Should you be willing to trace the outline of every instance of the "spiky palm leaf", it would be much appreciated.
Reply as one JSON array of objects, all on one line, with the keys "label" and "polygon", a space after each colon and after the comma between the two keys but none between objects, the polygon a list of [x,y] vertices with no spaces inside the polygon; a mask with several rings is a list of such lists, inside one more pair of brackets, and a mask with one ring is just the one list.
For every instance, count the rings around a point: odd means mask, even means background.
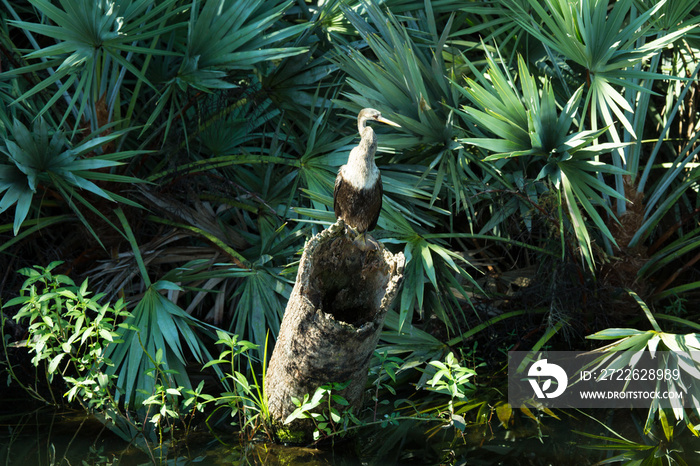
[{"label": "spiky palm leaf", "polygon": [[[637,136],[629,115],[635,114],[624,94],[636,91],[649,92],[646,88],[637,84],[637,80],[667,79],[666,75],[643,70],[638,66],[690,31],[694,26],[673,29],[666,34],[654,38],[657,32],[653,27],[653,18],[667,2],[663,0],[639,15],[632,14],[634,0],[615,1],[611,6],[608,0],[583,0],[579,2],[570,2],[566,0],[547,0],[543,4],[537,0],[527,0],[533,14],[529,13],[521,3],[510,0],[505,3],[515,14],[515,20],[534,37],[541,41],[554,52],[583,68],[583,79],[586,83],[585,100],[582,116],[588,116],[584,124],[594,130],[606,128],[612,142],[618,144],[625,140],[623,133],[618,127],[618,122],[635,140]],[[626,168],[622,149],[612,152],[614,165],[619,168]],[[624,196],[622,173],[616,176],[616,190]]]},{"label": "spiky palm leaf", "polygon": [[109,95],[108,101],[112,110],[126,70],[146,84],[150,85],[142,70],[135,65],[132,57],[135,53],[150,56],[157,53],[169,53],[149,46],[146,42],[181,26],[177,23],[167,25],[168,20],[184,10],[184,6],[176,7],[176,0],[155,3],[150,0],[133,0],[117,3],[110,0],[91,1],[79,0],[61,0],[58,7],[47,0],[33,0],[32,4],[50,20],[52,24],[17,21],[10,23],[29,34],[36,33],[56,40],[56,44],[40,48],[32,37],[36,49],[25,57],[29,60],[40,60],[34,64],[11,71],[6,77],[18,76],[29,72],[46,71],[49,75],[32,88],[18,97],[15,102],[24,102],[46,89],[57,88],[50,99],[44,103],[38,114],[42,115],[60,99],[65,97],[67,105],[62,117],[64,121],[72,112],[76,128],[81,122],[86,113],[94,129],[109,121],[98,122],[97,103],[102,95]]},{"label": "spiky palm leaf", "polygon": [[63,132],[57,131],[51,134],[44,118],[39,118],[34,124],[31,132],[19,120],[15,120],[12,131],[12,137],[0,141],[0,153],[5,157],[0,163],[0,192],[6,191],[0,203],[0,213],[16,204],[13,230],[16,235],[29,213],[34,196],[41,187],[49,187],[57,190],[74,213],[99,241],[92,227],[85,218],[80,205],[89,209],[104,220],[109,222],[102,212],[87,199],[80,194],[79,190],[84,190],[112,202],[119,202],[132,206],[139,205],[122,196],[103,189],[95,182],[130,183],[140,182],[138,179],[104,171],[123,164],[122,160],[129,159],[140,152],[127,151],[96,155],[95,152],[101,152],[101,147],[124,135],[124,132],[117,131],[105,136],[93,134],[76,144],[71,144]]},{"label": "spiky palm leaf", "polygon": [[557,110],[557,104],[551,85],[545,80],[541,90],[534,77],[529,72],[522,57],[518,62],[520,90],[512,78],[488,56],[489,65],[488,74],[490,80],[482,78],[480,83],[469,79],[464,92],[476,108],[468,106],[462,107],[465,113],[475,126],[498,136],[489,138],[467,138],[462,141],[496,153],[484,158],[484,162],[523,157],[528,158],[524,165],[533,165],[539,170],[534,181],[545,178],[560,192],[567,205],[570,221],[581,248],[583,256],[590,269],[594,269],[594,260],[589,229],[580,208],[580,204],[599,232],[614,244],[615,240],[606,224],[606,220],[598,213],[597,208],[604,208],[610,217],[615,217],[602,196],[608,196],[624,199],[618,192],[606,185],[598,174],[625,174],[624,170],[599,161],[599,157],[621,146],[620,144],[595,144],[596,140],[604,130],[594,131],[577,131],[574,125],[583,89],[579,88],[564,106],[561,114]]}]

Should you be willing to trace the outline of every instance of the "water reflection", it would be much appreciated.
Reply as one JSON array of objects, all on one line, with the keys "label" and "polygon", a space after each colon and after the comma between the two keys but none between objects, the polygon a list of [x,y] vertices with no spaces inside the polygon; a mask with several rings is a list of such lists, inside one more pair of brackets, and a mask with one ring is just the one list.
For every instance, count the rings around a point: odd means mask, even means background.
[{"label": "water reflection", "polygon": [[[162,464],[251,465],[261,466],[292,465],[316,466],[403,465],[537,465],[560,464],[591,465],[625,453],[629,459],[645,457],[657,443],[653,435],[639,437],[640,422],[647,413],[630,410],[595,410],[595,417],[572,410],[558,412],[560,419],[545,419],[538,424],[524,422],[506,429],[487,424],[471,425],[462,435],[454,430],[407,421],[394,428],[367,428],[357,437],[316,448],[277,445],[263,442],[250,442],[241,446],[239,437],[231,433],[217,437],[206,429],[191,432],[184,441],[172,447]],[[0,414],[0,465],[136,465],[153,464],[152,458],[159,460],[160,451],[156,449],[152,456],[114,434],[96,419],[79,411],[43,408],[24,413],[13,412]],[[700,451],[700,440],[689,435],[680,435],[658,452],[664,456],[674,452],[684,458],[687,464],[700,464],[696,451]],[[602,448],[613,435],[611,429],[628,439],[642,439],[639,444],[632,444],[626,453],[620,448]],[[18,410],[26,406],[26,401],[4,399],[4,410],[13,409]]]},{"label": "water reflection", "polygon": [[137,448],[130,445],[111,432],[100,422],[82,411],[58,410],[47,407],[33,410],[24,414],[12,413],[0,415],[3,428],[0,433],[0,464],[14,465],[95,464],[112,464],[116,462],[125,465],[136,465],[150,462],[148,456]]}]

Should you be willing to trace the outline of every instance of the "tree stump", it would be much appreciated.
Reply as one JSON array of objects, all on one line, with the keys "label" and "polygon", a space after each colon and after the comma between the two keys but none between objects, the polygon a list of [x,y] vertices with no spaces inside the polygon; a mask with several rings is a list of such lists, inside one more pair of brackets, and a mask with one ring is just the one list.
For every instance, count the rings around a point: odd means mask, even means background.
[{"label": "tree stump", "polygon": [[382,246],[377,250],[363,251],[346,235],[343,220],[339,221],[310,239],[305,246],[294,288],[286,308],[276,345],[267,369],[265,384],[269,412],[281,440],[302,443],[311,440],[314,428],[310,419],[297,419],[284,426],[284,421],[296,408],[291,397],[302,399],[305,394],[312,394],[323,384],[349,382],[348,386],[339,394],[349,402],[351,408],[358,408],[361,404],[371,358],[378,342],[386,314],[397,293],[403,274],[405,259],[402,253],[393,255]]}]

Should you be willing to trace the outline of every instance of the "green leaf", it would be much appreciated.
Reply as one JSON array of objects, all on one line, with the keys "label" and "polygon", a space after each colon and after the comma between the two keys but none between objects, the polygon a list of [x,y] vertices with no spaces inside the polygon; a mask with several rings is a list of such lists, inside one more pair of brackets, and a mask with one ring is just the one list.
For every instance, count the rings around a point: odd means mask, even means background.
[{"label": "green leaf", "polygon": [[63,358],[68,354],[64,353],[60,353],[53,358],[52,358],[49,364],[47,369],[48,373],[52,375],[57,372],[58,366]]}]

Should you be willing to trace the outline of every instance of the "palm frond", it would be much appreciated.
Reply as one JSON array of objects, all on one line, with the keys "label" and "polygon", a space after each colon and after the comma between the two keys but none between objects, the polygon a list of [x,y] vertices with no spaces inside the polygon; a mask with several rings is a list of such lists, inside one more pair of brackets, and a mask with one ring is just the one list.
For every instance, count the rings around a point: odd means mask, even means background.
[{"label": "palm frond", "polygon": [[78,204],[89,209],[108,223],[112,223],[88,199],[80,195],[79,190],[84,190],[113,203],[117,201],[132,206],[139,205],[101,187],[96,183],[139,183],[139,179],[105,171],[123,165],[122,160],[130,158],[140,153],[135,151],[128,151],[96,155],[102,147],[124,135],[125,131],[115,131],[105,136],[94,133],[75,145],[71,144],[64,133],[57,131],[50,135],[48,125],[44,119],[40,117],[34,124],[31,132],[19,120],[15,120],[12,131],[12,137],[0,141],[0,153],[6,158],[0,165],[0,192],[6,191],[0,203],[0,213],[16,203],[14,230],[16,235],[29,212],[34,196],[41,186],[49,186],[58,190],[62,195],[64,200],[90,231],[94,234],[91,226],[85,218]]}]

